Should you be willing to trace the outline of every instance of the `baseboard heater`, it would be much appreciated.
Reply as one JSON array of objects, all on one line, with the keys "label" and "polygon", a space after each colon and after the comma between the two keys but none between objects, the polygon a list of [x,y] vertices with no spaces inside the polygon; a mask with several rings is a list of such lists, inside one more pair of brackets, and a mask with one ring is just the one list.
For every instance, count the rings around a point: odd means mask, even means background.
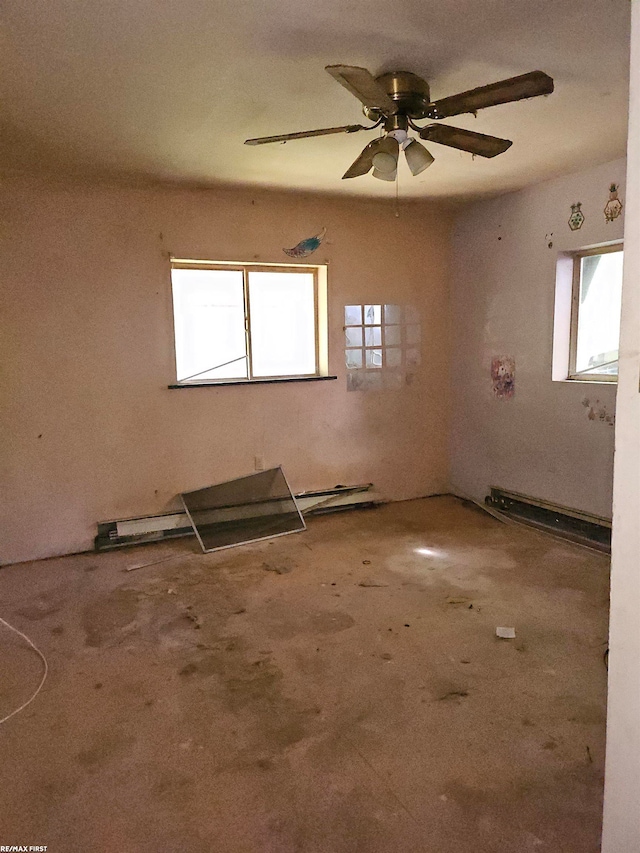
[{"label": "baseboard heater", "polygon": [[[152,543],[185,536],[196,536],[186,512],[176,511],[171,513],[100,522],[97,525],[97,535],[94,540],[95,550],[100,551],[109,550],[131,545]],[[381,502],[380,496],[371,491],[373,483],[351,486],[338,486],[332,489],[308,491],[295,495],[296,502],[303,516],[314,515],[346,510],[354,507],[362,508],[373,507]]]},{"label": "baseboard heater", "polygon": [[487,505],[516,520],[522,521],[530,525],[556,534],[572,541],[589,545],[605,552],[610,552],[611,542],[611,520],[600,516],[596,516],[526,495],[491,486],[489,495],[484,499]]}]

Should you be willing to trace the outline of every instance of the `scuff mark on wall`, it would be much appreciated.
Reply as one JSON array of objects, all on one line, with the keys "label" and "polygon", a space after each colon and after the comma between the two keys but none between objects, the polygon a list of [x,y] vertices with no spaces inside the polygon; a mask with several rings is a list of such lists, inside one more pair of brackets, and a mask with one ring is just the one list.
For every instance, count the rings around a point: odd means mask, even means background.
[{"label": "scuff mark on wall", "polygon": [[601,404],[599,399],[592,401],[588,398],[584,397],[582,401],[582,405],[587,411],[587,418],[591,421],[597,421],[608,424],[610,426],[614,426],[615,422],[615,414],[608,411],[606,404]]},{"label": "scuff mark on wall", "polygon": [[515,358],[508,356],[496,356],[492,358],[491,367],[491,376],[493,384],[493,392],[495,397],[499,399],[509,399],[513,397],[515,392]]}]

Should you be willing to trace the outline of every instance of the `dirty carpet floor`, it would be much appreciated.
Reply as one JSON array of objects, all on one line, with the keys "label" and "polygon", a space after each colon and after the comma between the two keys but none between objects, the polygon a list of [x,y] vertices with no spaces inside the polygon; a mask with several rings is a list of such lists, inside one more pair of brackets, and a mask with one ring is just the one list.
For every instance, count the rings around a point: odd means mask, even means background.
[{"label": "dirty carpet floor", "polygon": [[[608,560],[603,556],[497,520],[448,496],[311,519],[306,532],[203,556],[193,538],[98,555],[89,554],[6,567],[0,571],[0,615],[31,636],[49,660],[50,676],[35,702],[0,728],[0,844],[47,844],[49,853],[174,853],[400,853],[545,853],[596,853],[599,847],[603,776],[606,673],[602,658],[607,636]],[[24,642],[0,625],[0,718],[29,697],[40,676],[40,661]],[[495,626],[515,626],[516,640],[497,640]],[[156,562],[129,573],[126,567]]]}]

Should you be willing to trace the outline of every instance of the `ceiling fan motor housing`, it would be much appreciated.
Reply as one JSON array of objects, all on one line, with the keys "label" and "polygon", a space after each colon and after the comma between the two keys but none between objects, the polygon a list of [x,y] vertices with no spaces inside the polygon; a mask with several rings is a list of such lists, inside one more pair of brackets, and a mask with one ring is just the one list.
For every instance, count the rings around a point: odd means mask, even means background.
[{"label": "ceiling fan motor housing", "polygon": [[[428,83],[414,73],[405,71],[396,71],[383,74],[375,78],[394,103],[396,108],[395,113],[413,119],[421,119],[427,116],[427,109],[430,103],[430,93]],[[380,110],[364,106],[363,111],[369,120],[377,121],[385,115]]]}]

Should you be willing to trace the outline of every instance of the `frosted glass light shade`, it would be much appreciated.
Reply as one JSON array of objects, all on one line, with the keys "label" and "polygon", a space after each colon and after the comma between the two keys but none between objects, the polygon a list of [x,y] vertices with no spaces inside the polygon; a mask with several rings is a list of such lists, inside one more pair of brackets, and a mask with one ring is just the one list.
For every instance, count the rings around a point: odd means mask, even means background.
[{"label": "frosted glass light shade", "polygon": [[392,182],[396,180],[397,172],[397,168],[391,172],[387,172],[381,171],[374,167],[372,175],[373,177],[381,180],[388,181]]},{"label": "frosted glass light shade", "polygon": [[413,176],[418,175],[427,168],[434,162],[434,158],[426,148],[420,143],[414,139],[408,143],[404,150],[407,163]]},{"label": "frosted glass light shade", "polygon": [[394,171],[397,165],[397,157],[395,157],[390,153],[383,151],[373,156],[373,164],[375,169],[382,172],[390,172]]},{"label": "frosted glass light shade", "polygon": [[397,169],[397,165],[399,153],[399,145],[397,140],[391,136],[387,136],[379,143],[377,151],[372,159],[373,166],[378,172],[389,173],[393,172]]}]

